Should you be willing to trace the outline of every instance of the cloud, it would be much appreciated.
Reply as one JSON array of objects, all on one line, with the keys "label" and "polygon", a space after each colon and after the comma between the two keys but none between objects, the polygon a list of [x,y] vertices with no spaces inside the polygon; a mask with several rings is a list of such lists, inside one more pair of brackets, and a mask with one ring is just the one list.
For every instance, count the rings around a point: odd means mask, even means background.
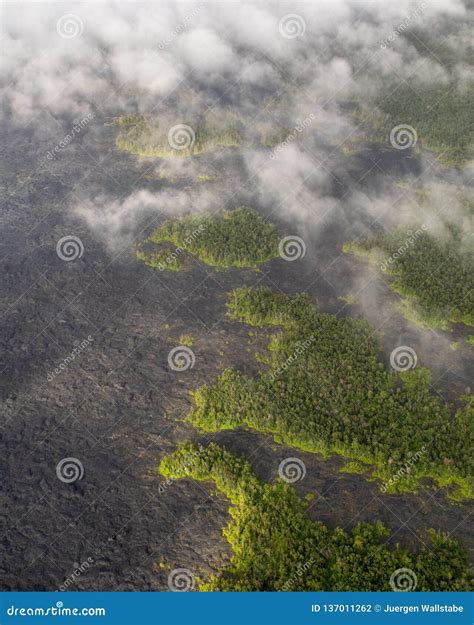
[{"label": "cloud", "polygon": [[185,62],[194,78],[195,77],[200,81],[213,81],[216,74],[229,72],[238,62],[230,46],[225,43],[213,30],[206,28],[197,28],[188,33],[184,33],[179,39],[177,46],[178,56]]},{"label": "cloud", "polygon": [[222,209],[221,194],[200,187],[178,191],[172,188],[156,192],[142,189],[133,192],[124,198],[118,199],[100,194],[91,199],[86,198],[72,205],[73,212],[78,216],[84,219],[88,226],[105,245],[109,251],[113,254],[145,237],[145,231],[167,218],[175,218],[191,213],[206,213]]},{"label": "cloud", "polygon": [[[40,111],[77,118],[95,110],[96,116],[151,112],[160,116],[161,124],[198,123],[204,113],[212,112],[216,119],[229,113],[255,130],[260,122],[288,129],[289,137],[278,150],[246,149],[241,154],[245,175],[224,177],[208,188],[152,191],[134,190],[122,201],[111,197],[86,197],[73,208],[111,249],[133,242],[148,220],[193,210],[223,208],[240,196],[275,211],[281,219],[291,219],[303,230],[310,227],[315,236],[324,236],[324,223],[337,222],[342,237],[361,232],[374,220],[388,226],[409,221],[409,209],[399,207],[400,192],[391,176],[376,168],[371,175],[379,181],[377,189],[360,188],[357,177],[376,166],[362,157],[342,167],[338,147],[358,129],[342,104],[381,94],[389,79],[406,80],[411,76],[438,84],[456,75],[467,81],[472,70],[460,52],[458,40],[450,33],[444,42],[459,60],[447,71],[434,54],[427,59],[404,35],[403,23],[428,33],[441,31],[450,20],[461,29],[468,12],[461,0],[375,2],[350,0],[322,0],[298,3],[272,2],[255,4],[251,2],[89,3],[31,4],[26,12],[21,5],[4,5],[3,41],[4,57],[1,95],[4,110],[16,123],[28,125]],[[304,34],[294,37],[282,36],[280,25],[287,14],[297,14],[304,24]],[[189,159],[165,165],[182,176],[195,179],[199,168]],[[70,13],[78,26],[76,36],[61,36],[59,22]],[[432,183],[434,178],[422,158],[419,165]],[[312,120],[303,133],[294,130],[307,118]],[[399,34],[384,48],[382,44],[394,32]],[[437,217],[440,230],[444,221]]]},{"label": "cloud", "polygon": [[[406,0],[380,4],[350,0],[320,0],[315,3],[292,3],[274,2],[256,5],[246,2],[96,3],[30,3],[26,12],[22,4],[5,3],[3,7],[3,109],[26,124],[39,109],[48,108],[59,114],[86,112],[94,105],[109,112],[132,100],[140,111],[144,102],[151,106],[154,98],[167,96],[182,88],[208,90],[214,95],[216,87],[238,99],[238,88],[232,89],[234,83],[263,84],[277,93],[292,84],[300,88],[299,79],[308,76],[310,90],[322,98],[331,96],[337,89],[345,95],[396,70],[403,78],[417,69],[420,59],[416,50],[399,37],[382,55],[379,44],[422,6],[427,6],[409,22],[427,28],[447,17],[462,18],[467,13],[461,0],[442,0],[424,3]],[[305,36],[287,39],[280,34],[279,23],[289,13],[297,13],[305,24]],[[422,76],[438,81],[444,70],[433,59],[418,69]],[[109,98],[114,88],[127,97]],[[69,18],[69,30],[60,26],[65,15]],[[367,63],[368,72],[359,72],[363,63]]]}]

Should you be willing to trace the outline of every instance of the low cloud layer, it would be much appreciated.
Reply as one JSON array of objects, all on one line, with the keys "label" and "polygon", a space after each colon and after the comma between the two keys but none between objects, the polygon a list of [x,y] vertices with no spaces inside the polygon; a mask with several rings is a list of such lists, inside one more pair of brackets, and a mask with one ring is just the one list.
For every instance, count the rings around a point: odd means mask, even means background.
[{"label": "low cloud layer", "polygon": [[[162,99],[172,97],[183,110],[190,105],[191,93],[197,94],[199,105],[215,106],[230,102],[236,105],[258,104],[259,96],[291,90],[293,99],[298,100],[298,90],[303,88],[320,103],[334,96],[375,91],[383,78],[395,71],[401,79],[414,73],[427,80],[442,80],[446,71],[433,59],[421,58],[416,49],[401,37],[403,24],[429,28],[448,18],[465,20],[466,10],[461,0],[408,0],[386,3],[358,2],[351,0],[319,0],[315,2],[286,3],[280,2],[253,3],[241,2],[57,3],[39,2],[3,3],[3,49],[2,90],[3,110],[26,123],[39,109],[46,107],[55,114],[86,114],[96,107],[106,113],[132,109],[144,112],[154,109]],[[398,32],[388,46],[383,42]]]},{"label": "low cloud layer", "polygon": [[[87,197],[87,189],[82,189],[83,200],[70,206],[113,249],[134,242],[147,219],[227,207],[244,195],[281,219],[290,220],[303,232],[309,228],[324,233],[323,224],[336,223],[345,237],[361,235],[373,221],[388,226],[411,222],[415,197],[396,187],[397,173],[368,160],[366,168],[378,181],[378,188],[366,189],[353,183],[355,174],[333,160],[334,149],[355,134],[358,128],[343,104],[378,96],[394,78],[400,84],[411,77],[426,83],[443,84],[452,76],[462,77],[461,86],[471,80],[469,65],[459,45],[459,35],[472,15],[461,0],[404,0],[381,3],[351,0],[318,0],[314,2],[205,2],[3,3],[3,60],[1,97],[4,118],[19,126],[34,125],[37,114],[47,111],[57,118],[80,119],[92,113],[99,123],[111,116],[126,114],[155,114],[172,123],[196,123],[204,115],[231,113],[251,124],[275,122],[288,129],[290,138],[275,150],[245,149],[242,154],[245,182],[224,177],[211,185],[189,189],[133,190],[123,199],[106,196]],[[419,159],[420,171],[411,179],[437,184],[430,225],[440,233],[445,224],[443,200],[449,194],[451,215],[458,214],[457,200],[453,200],[449,185],[462,186],[468,178],[469,171],[446,183],[423,158]],[[434,54],[420,54],[419,33],[444,32],[438,43],[452,52],[454,61],[448,69]],[[171,174],[195,180],[201,171],[191,158],[165,164]],[[415,32],[414,40],[405,35]]]}]

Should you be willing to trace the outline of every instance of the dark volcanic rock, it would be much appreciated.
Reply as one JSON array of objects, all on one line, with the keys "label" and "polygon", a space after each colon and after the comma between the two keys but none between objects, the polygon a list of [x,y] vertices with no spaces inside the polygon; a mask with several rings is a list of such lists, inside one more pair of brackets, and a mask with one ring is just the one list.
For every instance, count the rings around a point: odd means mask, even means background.
[{"label": "dark volcanic rock", "polygon": [[[143,177],[157,162],[141,161],[114,150],[114,128],[103,126],[98,117],[85,133],[50,162],[45,155],[67,129],[67,122],[58,124],[45,115],[32,130],[5,128],[1,230],[1,403],[4,420],[0,460],[5,489],[1,520],[3,559],[2,589],[16,590],[53,590],[62,585],[76,567],[89,558],[94,562],[67,588],[81,590],[166,590],[168,566],[206,572],[217,569],[230,555],[220,530],[228,522],[226,501],[213,496],[208,486],[187,480],[167,483],[155,472],[161,456],[174,450],[179,440],[202,436],[181,420],[189,408],[189,391],[213,379],[225,366],[234,366],[252,375],[258,370],[248,329],[225,319],[225,292],[241,285],[266,284],[286,292],[308,291],[324,311],[347,315],[350,309],[338,300],[354,277],[353,258],[341,256],[340,247],[348,235],[329,218],[304,235],[309,252],[301,263],[269,262],[260,272],[244,271],[215,272],[196,263],[189,271],[177,274],[154,272],[135,260],[132,245],[112,255],[70,208],[85,198],[101,194],[120,199],[139,187],[157,191],[169,183]],[[275,480],[279,461],[292,454],[304,457],[308,475],[297,487],[300,494],[316,493],[309,514],[332,526],[351,526],[360,521],[381,519],[393,532],[390,539],[412,544],[427,526],[450,531],[468,547],[473,543],[467,522],[467,505],[450,505],[443,493],[428,489],[420,496],[384,496],[361,476],[338,473],[342,462],[337,458],[327,461],[275,445],[270,438],[243,430],[210,436],[249,459],[262,479]],[[427,342],[396,314],[383,325],[386,353],[404,337],[407,344],[417,346],[420,361],[430,364],[447,394],[465,386],[467,361],[462,352],[439,355],[442,338],[434,333]],[[238,152],[208,155],[202,160],[221,176],[223,206],[251,203],[267,215],[271,212],[245,182],[247,175]],[[183,333],[194,336],[195,367],[185,372],[171,371],[166,358]],[[56,242],[65,235],[79,236],[85,249],[81,258],[69,263],[56,255]],[[68,457],[78,458],[84,469],[82,479],[72,483],[60,482],[55,471],[59,462]],[[365,158],[356,157],[347,169],[347,180],[360,180],[379,155],[372,151]],[[377,303],[394,297],[380,280],[372,294]],[[89,336],[93,338],[59,374],[53,372]],[[294,227],[274,214],[284,233],[294,233]],[[229,177],[237,181],[231,193],[224,193]],[[149,223],[145,217],[136,234]],[[404,171],[411,163],[404,162],[398,166]]]}]

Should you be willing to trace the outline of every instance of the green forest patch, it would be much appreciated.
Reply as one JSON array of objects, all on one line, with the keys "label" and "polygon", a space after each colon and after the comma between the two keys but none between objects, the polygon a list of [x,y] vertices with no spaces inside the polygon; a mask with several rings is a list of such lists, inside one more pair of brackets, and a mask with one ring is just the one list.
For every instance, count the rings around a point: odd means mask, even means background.
[{"label": "green forest patch", "polygon": [[462,323],[469,326],[474,326],[474,249],[462,244],[461,234],[453,226],[442,241],[420,228],[409,236],[403,231],[384,233],[343,246],[343,251],[365,256],[374,264],[378,264],[383,272],[393,277],[389,286],[406,300],[400,310],[411,320],[433,327],[447,329],[449,323]]},{"label": "green forest patch", "polygon": [[[275,225],[268,223],[256,212],[247,208],[239,208],[214,215],[191,216],[180,219],[166,221],[159,227],[155,229],[137,252],[137,257],[149,266],[162,270],[178,271],[184,268],[187,254],[191,254],[207,265],[221,269],[227,269],[232,267],[249,268],[257,268],[258,265],[278,256],[278,245],[281,238]],[[152,250],[144,250],[151,245]]]},{"label": "green forest patch", "polygon": [[412,126],[415,130],[420,147],[439,153],[441,162],[446,166],[461,167],[473,158],[474,120],[471,112],[474,95],[474,89],[470,87],[461,88],[455,81],[445,85],[435,85],[431,86],[417,83],[410,86],[402,85],[381,97],[376,103],[382,114],[380,122],[385,134],[389,136],[392,128],[400,124]]},{"label": "green forest patch", "polygon": [[350,461],[339,470],[343,473],[364,474],[370,471],[371,467],[357,461]]},{"label": "green forest patch", "polygon": [[333,531],[320,522],[314,522],[308,518],[305,505],[298,497],[292,487],[280,481],[275,484],[267,484],[258,480],[247,462],[212,443],[206,449],[186,443],[176,452],[162,460],[159,471],[167,478],[174,479],[189,477],[199,481],[211,481],[232,503],[230,509],[231,521],[223,532],[233,551],[230,564],[218,574],[199,584],[200,591],[391,591],[396,583],[396,571],[409,568],[413,591],[465,591],[470,589],[470,575],[466,555],[458,543],[446,535],[429,530],[430,549],[424,548],[416,554],[397,545],[391,549],[382,544],[390,532],[381,524],[360,523],[350,533],[338,528]]},{"label": "green forest patch", "polygon": [[474,88],[454,82],[445,85],[407,84],[394,84],[390,82],[382,91],[380,97],[372,100],[357,100],[352,116],[359,124],[358,132],[348,136],[340,146],[343,154],[349,157],[362,151],[371,143],[376,143],[402,150],[411,148],[417,152],[421,150],[429,150],[437,155],[437,161],[444,167],[462,168],[474,159],[474,123],[470,109],[474,96]]},{"label": "green forest patch", "polygon": [[472,37],[469,28],[466,24],[459,22],[447,32],[445,24],[438,24],[428,30],[415,27],[407,29],[402,36],[416,51],[422,57],[441,66],[448,79],[443,81],[440,77],[430,83],[424,78],[420,80],[413,77],[402,83],[397,79],[389,82],[375,104],[378,112],[376,125],[389,137],[391,130],[398,125],[411,126],[415,130],[418,142],[415,146],[434,151],[439,154],[439,161],[446,166],[455,167],[462,167],[473,158],[474,121],[471,112],[474,93],[474,86],[464,79],[458,69],[461,65],[467,73],[473,68]]},{"label": "green forest patch", "polygon": [[194,405],[188,416],[189,421],[206,432],[245,427],[273,434],[277,442],[324,455],[335,454],[375,466],[374,476],[382,479],[385,492],[415,491],[422,478],[431,478],[443,486],[455,487],[449,496],[459,499],[472,497],[472,460],[471,449],[473,430],[474,398],[467,396],[464,408],[456,411],[431,390],[429,371],[421,367],[400,373],[388,373],[378,358],[379,346],[374,333],[366,322],[318,312],[306,295],[289,296],[277,294],[266,288],[242,288],[231,293],[228,305],[230,318],[255,326],[280,326],[281,330],[272,335],[266,364],[268,368],[255,379],[233,369],[226,369],[214,383],[202,387],[192,394]]},{"label": "green forest patch", "polygon": [[266,123],[252,124],[248,122],[252,127],[246,128],[245,121],[232,114],[224,114],[220,117],[215,115],[206,119],[173,126],[160,121],[157,117],[142,116],[128,117],[117,117],[114,123],[122,129],[115,142],[118,149],[143,157],[166,158],[180,158],[200,155],[220,148],[253,147],[272,147],[284,141],[289,135],[291,131],[286,128]]}]

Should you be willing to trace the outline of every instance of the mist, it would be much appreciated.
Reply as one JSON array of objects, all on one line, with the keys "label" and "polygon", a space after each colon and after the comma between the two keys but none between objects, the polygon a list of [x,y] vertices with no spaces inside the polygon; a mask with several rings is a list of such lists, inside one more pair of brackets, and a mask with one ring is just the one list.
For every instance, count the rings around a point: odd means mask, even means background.
[{"label": "mist", "polygon": [[[98,128],[120,115],[154,115],[165,129],[179,123],[197,125],[204,115],[218,121],[228,115],[244,121],[248,133],[259,123],[274,124],[288,129],[288,139],[272,149],[244,148],[225,176],[209,157],[156,161],[155,173],[165,172],[168,181],[130,189],[126,195],[83,187],[63,207],[86,224],[110,254],[139,241],[146,227],[164,218],[193,212],[216,211],[245,203],[265,210],[268,217],[292,223],[293,229],[317,242],[326,236],[328,224],[338,225],[338,243],[369,234],[371,227],[408,227],[413,221],[423,223],[440,237],[449,218],[467,219],[451,191],[469,181],[469,167],[462,173],[440,173],[424,155],[413,155],[406,172],[394,170],[388,153],[387,160],[362,153],[344,161],[339,148],[359,134],[358,123],[343,104],[378,97],[394,79],[401,83],[410,78],[429,84],[444,84],[454,74],[462,87],[472,81],[472,73],[451,32],[465,27],[473,12],[460,0],[405,0],[395,3],[322,0],[314,2],[205,2],[3,3],[3,60],[1,97],[4,123],[45,135],[41,119],[50,115],[67,129],[76,122],[94,116],[83,132],[85,142],[94,141]],[[434,55],[421,55],[406,32],[447,32],[442,43],[458,56],[449,69]],[[416,187],[429,184],[433,191],[429,215],[416,198]],[[192,187],[190,183],[204,172],[216,178],[210,185]],[[410,180],[410,189],[396,187],[399,179]],[[60,167],[61,153],[46,167]],[[65,150],[74,150],[74,140]]]}]

